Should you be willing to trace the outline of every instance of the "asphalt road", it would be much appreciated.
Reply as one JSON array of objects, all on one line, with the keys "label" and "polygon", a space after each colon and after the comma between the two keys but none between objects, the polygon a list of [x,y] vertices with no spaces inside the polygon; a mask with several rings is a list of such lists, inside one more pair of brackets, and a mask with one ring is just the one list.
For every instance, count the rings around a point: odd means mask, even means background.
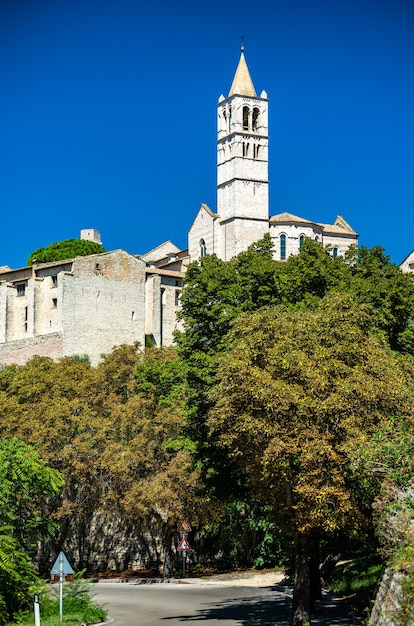
[{"label": "asphalt road", "polygon": [[[106,606],[110,617],[114,619],[114,626],[181,626],[185,624],[201,623],[206,626],[289,626],[291,598],[289,590],[280,585],[269,587],[227,586],[207,586],[174,582],[168,583],[143,584],[125,583],[98,583],[94,588],[95,599]],[[340,602],[326,596],[316,615],[312,620],[312,625],[337,626],[349,626],[357,624],[354,618],[346,613],[346,609]]]}]

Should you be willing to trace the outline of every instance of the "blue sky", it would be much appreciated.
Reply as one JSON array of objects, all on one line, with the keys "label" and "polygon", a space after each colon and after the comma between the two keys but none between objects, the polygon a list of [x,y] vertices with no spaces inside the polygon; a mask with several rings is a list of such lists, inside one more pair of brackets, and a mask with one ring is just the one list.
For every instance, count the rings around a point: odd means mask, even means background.
[{"label": "blue sky", "polygon": [[245,56],[258,94],[265,88],[270,100],[270,214],[288,211],[314,221],[332,222],[339,213],[359,232],[362,246],[381,245],[397,264],[414,248],[414,5],[411,1],[289,0],[183,2],[114,0],[14,0],[0,5],[0,112],[2,123],[0,142],[0,265],[23,266],[32,249],[79,235],[81,228],[97,228],[107,249],[122,248],[133,254],[144,253],[169,238],[184,249],[188,230],[202,201],[216,210],[216,103],[221,93],[227,96],[240,54],[240,35],[245,34]]}]

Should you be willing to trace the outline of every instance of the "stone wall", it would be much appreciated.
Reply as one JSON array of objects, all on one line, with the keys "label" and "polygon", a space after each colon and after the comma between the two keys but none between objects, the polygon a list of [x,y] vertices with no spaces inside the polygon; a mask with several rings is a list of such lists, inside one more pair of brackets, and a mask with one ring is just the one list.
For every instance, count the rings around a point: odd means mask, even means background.
[{"label": "stone wall", "polygon": [[24,339],[16,341],[0,344],[0,363],[4,365],[12,365],[10,364],[24,365],[31,358],[35,355],[48,357],[56,361],[63,356],[63,340],[61,332],[46,335]]},{"label": "stone wall", "polygon": [[[403,573],[397,572],[387,569],[384,574],[379,587],[369,621],[367,626],[400,626],[400,622],[396,615],[401,606],[403,598],[403,593],[401,585],[401,580],[403,577]],[[413,626],[414,622],[410,622]]]},{"label": "stone wall", "polygon": [[109,253],[78,258],[73,261],[73,271],[63,276],[62,299],[63,356],[88,354],[92,365],[98,364],[102,354],[111,352],[113,348],[124,343],[131,344],[137,341],[143,346],[145,342],[145,263],[123,251],[117,251]]}]

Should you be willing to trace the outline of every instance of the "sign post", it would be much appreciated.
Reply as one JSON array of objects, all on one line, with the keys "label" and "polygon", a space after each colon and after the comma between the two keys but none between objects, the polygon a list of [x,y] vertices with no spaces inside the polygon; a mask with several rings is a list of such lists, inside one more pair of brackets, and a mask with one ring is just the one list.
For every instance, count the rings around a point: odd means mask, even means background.
[{"label": "sign post", "polygon": [[59,556],[59,569],[60,591],[60,604],[59,602],[60,610],[60,620],[62,623],[63,619],[63,587],[64,577],[63,556],[63,552],[61,552]]},{"label": "sign post", "polygon": [[68,561],[63,551],[61,551],[52,568],[50,575],[52,581],[59,579],[60,588],[59,591],[59,596],[60,600],[59,604],[60,608],[60,621],[63,622],[63,583],[68,579],[73,580],[73,570]]},{"label": "sign post", "polygon": [[187,551],[191,549],[191,547],[187,539],[187,534],[191,531],[191,527],[188,522],[184,521],[179,525],[178,530],[181,534],[181,540],[178,546],[177,551],[182,552],[183,572],[183,578],[186,574],[186,559]]}]

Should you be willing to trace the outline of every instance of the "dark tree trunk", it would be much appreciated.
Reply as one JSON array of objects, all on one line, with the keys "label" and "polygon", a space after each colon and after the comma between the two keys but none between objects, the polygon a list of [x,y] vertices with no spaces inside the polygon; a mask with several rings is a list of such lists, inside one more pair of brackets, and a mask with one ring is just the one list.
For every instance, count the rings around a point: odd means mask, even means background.
[{"label": "dark tree trunk", "polygon": [[292,613],[292,622],[293,626],[305,626],[311,619],[312,602],[311,597],[311,539],[308,534],[304,534],[297,532],[295,539],[295,568]]},{"label": "dark tree trunk", "polygon": [[163,578],[170,578],[173,574],[173,561],[174,561],[172,545],[173,533],[168,524],[168,522],[166,525],[164,537],[163,541],[164,545]]},{"label": "dark tree trunk", "polygon": [[310,559],[310,567],[311,601],[311,609],[313,613],[315,606],[315,602],[322,599],[322,591],[320,571],[320,546],[319,537],[315,535],[312,537],[312,541]]}]

